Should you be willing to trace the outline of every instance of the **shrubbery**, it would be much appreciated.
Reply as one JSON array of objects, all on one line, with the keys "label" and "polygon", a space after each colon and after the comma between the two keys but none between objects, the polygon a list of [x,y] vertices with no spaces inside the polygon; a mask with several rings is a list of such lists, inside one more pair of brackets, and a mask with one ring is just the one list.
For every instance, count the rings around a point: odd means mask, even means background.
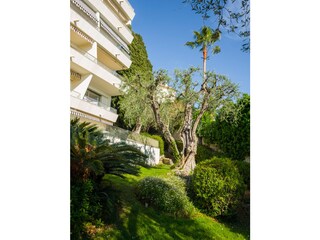
[{"label": "shrubbery", "polygon": [[161,136],[157,135],[152,135],[148,133],[142,133],[141,135],[157,140],[159,142],[160,154],[160,155],[164,155],[164,141]]},{"label": "shrubbery", "polygon": [[94,221],[95,218],[98,218],[102,209],[102,205],[100,204],[99,197],[96,195],[95,184],[92,180],[87,180],[85,181],[80,181],[71,185],[71,240],[77,240],[81,239],[86,238],[85,232],[83,231],[84,225],[87,221],[88,222]]},{"label": "shrubbery", "polygon": [[202,145],[198,145],[197,148],[197,153],[195,157],[196,163],[199,163],[205,160],[207,160],[213,157],[215,154],[213,150],[209,148]]},{"label": "shrubbery", "polygon": [[195,168],[191,183],[191,192],[195,205],[207,214],[214,217],[217,216],[226,216],[235,214],[236,209],[242,198],[244,193],[244,185],[243,180],[235,164],[230,159],[213,157],[212,159],[199,163]]},{"label": "shrubbery", "polygon": [[185,189],[185,182],[178,177],[172,176],[168,178],[151,177],[147,177],[139,181],[136,188],[136,194],[139,200],[144,204],[154,207],[154,208],[174,216],[179,217],[188,217],[194,212],[194,207],[187,197]]},{"label": "shrubbery", "polygon": [[234,162],[236,165],[240,174],[242,177],[247,189],[250,190],[250,163],[243,161],[234,161]]}]

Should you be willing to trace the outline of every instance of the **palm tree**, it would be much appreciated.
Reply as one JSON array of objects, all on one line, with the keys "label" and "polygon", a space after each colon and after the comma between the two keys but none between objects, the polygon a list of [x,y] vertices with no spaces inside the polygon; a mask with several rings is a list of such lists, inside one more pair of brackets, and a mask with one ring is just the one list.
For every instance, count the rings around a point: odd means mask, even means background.
[{"label": "palm tree", "polygon": [[80,122],[78,118],[71,120],[70,131],[71,136],[70,140],[71,180],[73,181],[91,179],[97,180],[105,174],[111,174],[123,177],[123,174],[130,174],[137,175],[139,172],[139,166],[146,166],[146,160],[147,156],[138,149],[125,143],[110,144],[109,140],[105,139],[102,132],[97,127],[97,126],[88,122]]},{"label": "palm tree", "polygon": [[[221,35],[219,30],[214,30],[209,27],[205,26],[203,26],[200,30],[200,32],[194,31],[194,37],[195,41],[191,42],[187,42],[185,45],[190,47],[192,48],[196,48],[201,47],[200,49],[203,53],[203,77],[205,80],[206,76],[206,62],[208,58],[208,52],[211,46],[213,46],[216,41],[220,39],[220,35]],[[220,47],[215,45],[212,49],[212,54],[216,54],[220,52]]]}]

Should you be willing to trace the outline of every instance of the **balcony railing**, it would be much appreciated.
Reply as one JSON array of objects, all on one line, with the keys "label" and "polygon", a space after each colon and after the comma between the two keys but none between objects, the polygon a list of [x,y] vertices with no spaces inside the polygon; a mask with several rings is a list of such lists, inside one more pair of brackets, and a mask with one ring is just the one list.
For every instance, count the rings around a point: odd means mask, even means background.
[{"label": "balcony railing", "polygon": [[[106,22],[101,19],[100,18],[100,22],[101,28],[105,31],[101,31],[107,33],[107,37],[112,39],[120,50],[128,57],[130,58],[130,51],[126,44],[114,31]],[[80,0],[70,0],[80,11],[80,13],[85,15],[88,18],[93,21],[88,21],[90,24],[100,32],[98,28],[98,22],[99,22],[96,16],[96,13],[84,2]]]},{"label": "balcony railing", "polygon": [[134,11],[133,7],[131,5],[128,0],[121,0],[120,3],[121,6],[121,2],[124,2],[122,1],[126,2],[131,10]]},{"label": "balcony railing", "polygon": [[80,0],[72,0],[70,1],[74,4],[83,12],[90,18],[95,22],[98,24],[98,20],[96,16],[96,13],[88,6],[87,5],[87,4]]},{"label": "balcony railing", "polygon": [[[115,15],[120,22],[122,22],[124,21],[120,19],[122,18],[119,18],[118,14],[124,19],[126,19],[123,14],[122,11],[125,12],[123,8],[122,9],[121,11],[120,8],[111,0],[102,0],[103,4],[107,7],[109,8],[109,3],[114,9],[114,11],[112,11],[116,14]],[[125,24],[122,25],[132,34],[132,30]],[[128,5],[130,6],[132,11],[134,11],[134,10],[130,4]],[[121,6],[121,3],[120,4]]]},{"label": "balcony railing", "polygon": [[70,77],[71,79],[80,80],[81,78],[81,74],[78,73],[74,71],[70,70]]},{"label": "balcony railing", "polygon": [[117,114],[117,110],[111,107],[106,105],[106,104],[101,102],[96,99],[91,98],[87,96],[84,96],[83,100],[87,102],[100,107],[106,110],[114,113]]},{"label": "balcony railing", "polygon": [[72,44],[70,44],[72,48],[79,52],[84,56],[93,62],[104,68],[106,70],[121,80],[123,80],[123,77],[120,75],[115,71],[109,68],[101,62],[98,59],[87,52],[81,49],[74,44],[70,43]]},{"label": "balcony railing", "polygon": [[120,47],[128,54],[126,55],[130,55],[130,51],[125,42],[110,28],[112,27],[109,27],[107,23],[101,19],[100,20],[101,28],[109,34],[113,39],[119,43],[120,43]]}]

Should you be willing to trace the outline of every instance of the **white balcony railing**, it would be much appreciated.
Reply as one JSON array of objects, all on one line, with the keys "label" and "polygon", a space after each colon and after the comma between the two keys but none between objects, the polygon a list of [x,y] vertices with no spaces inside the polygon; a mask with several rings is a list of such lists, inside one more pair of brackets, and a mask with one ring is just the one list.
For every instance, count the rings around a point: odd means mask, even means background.
[{"label": "white balcony railing", "polygon": [[96,16],[96,13],[88,6],[87,5],[87,4],[80,0],[72,0],[70,1],[74,4],[83,12],[91,19],[98,24],[98,20]]},{"label": "white balcony railing", "polygon": [[114,113],[117,114],[117,110],[111,107],[106,105],[106,104],[101,102],[96,99],[91,98],[87,96],[84,96],[83,100],[87,102],[100,107],[106,110]]},{"label": "white balcony railing", "polygon": [[[100,20],[100,24],[103,31],[100,33],[107,33],[107,37],[112,39],[115,43],[114,43],[126,56],[130,58],[130,51],[127,45],[114,31],[106,22],[101,19]],[[92,21],[87,21],[96,28],[95,29],[100,32],[98,25],[99,21],[96,17],[96,13],[84,2],[80,0],[70,0],[72,4],[76,7],[77,12],[87,17]]]},{"label": "white balcony railing", "polygon": [[100,20],[101,28],[109,34],[113,39],[119,43],[120,43],[120,47],[124,50],[128,57],[130,57],[130,51],[126,44],[109,26],[106,22],[101,19]]}]

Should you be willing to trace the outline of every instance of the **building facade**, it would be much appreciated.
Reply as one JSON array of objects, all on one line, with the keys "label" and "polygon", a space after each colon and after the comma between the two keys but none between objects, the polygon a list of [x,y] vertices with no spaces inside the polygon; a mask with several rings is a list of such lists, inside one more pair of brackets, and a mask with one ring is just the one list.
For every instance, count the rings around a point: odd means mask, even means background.
[{"label": "building facade", "polygon": [[71,117],[78,117],[84,120],[93,122],[103,128],[107,125],[113,125],[117,119],[117,110],[111,107],[111,97],[120,95],[121,76],[116,73],[117,70],[121,70],[129,68],[131,64],[130,53],[128,46],[133,40],[132,32],[128,26],[131,22],[135,15],[134,10],[127,0],[70,0],[70,96],[70,105]]}]

